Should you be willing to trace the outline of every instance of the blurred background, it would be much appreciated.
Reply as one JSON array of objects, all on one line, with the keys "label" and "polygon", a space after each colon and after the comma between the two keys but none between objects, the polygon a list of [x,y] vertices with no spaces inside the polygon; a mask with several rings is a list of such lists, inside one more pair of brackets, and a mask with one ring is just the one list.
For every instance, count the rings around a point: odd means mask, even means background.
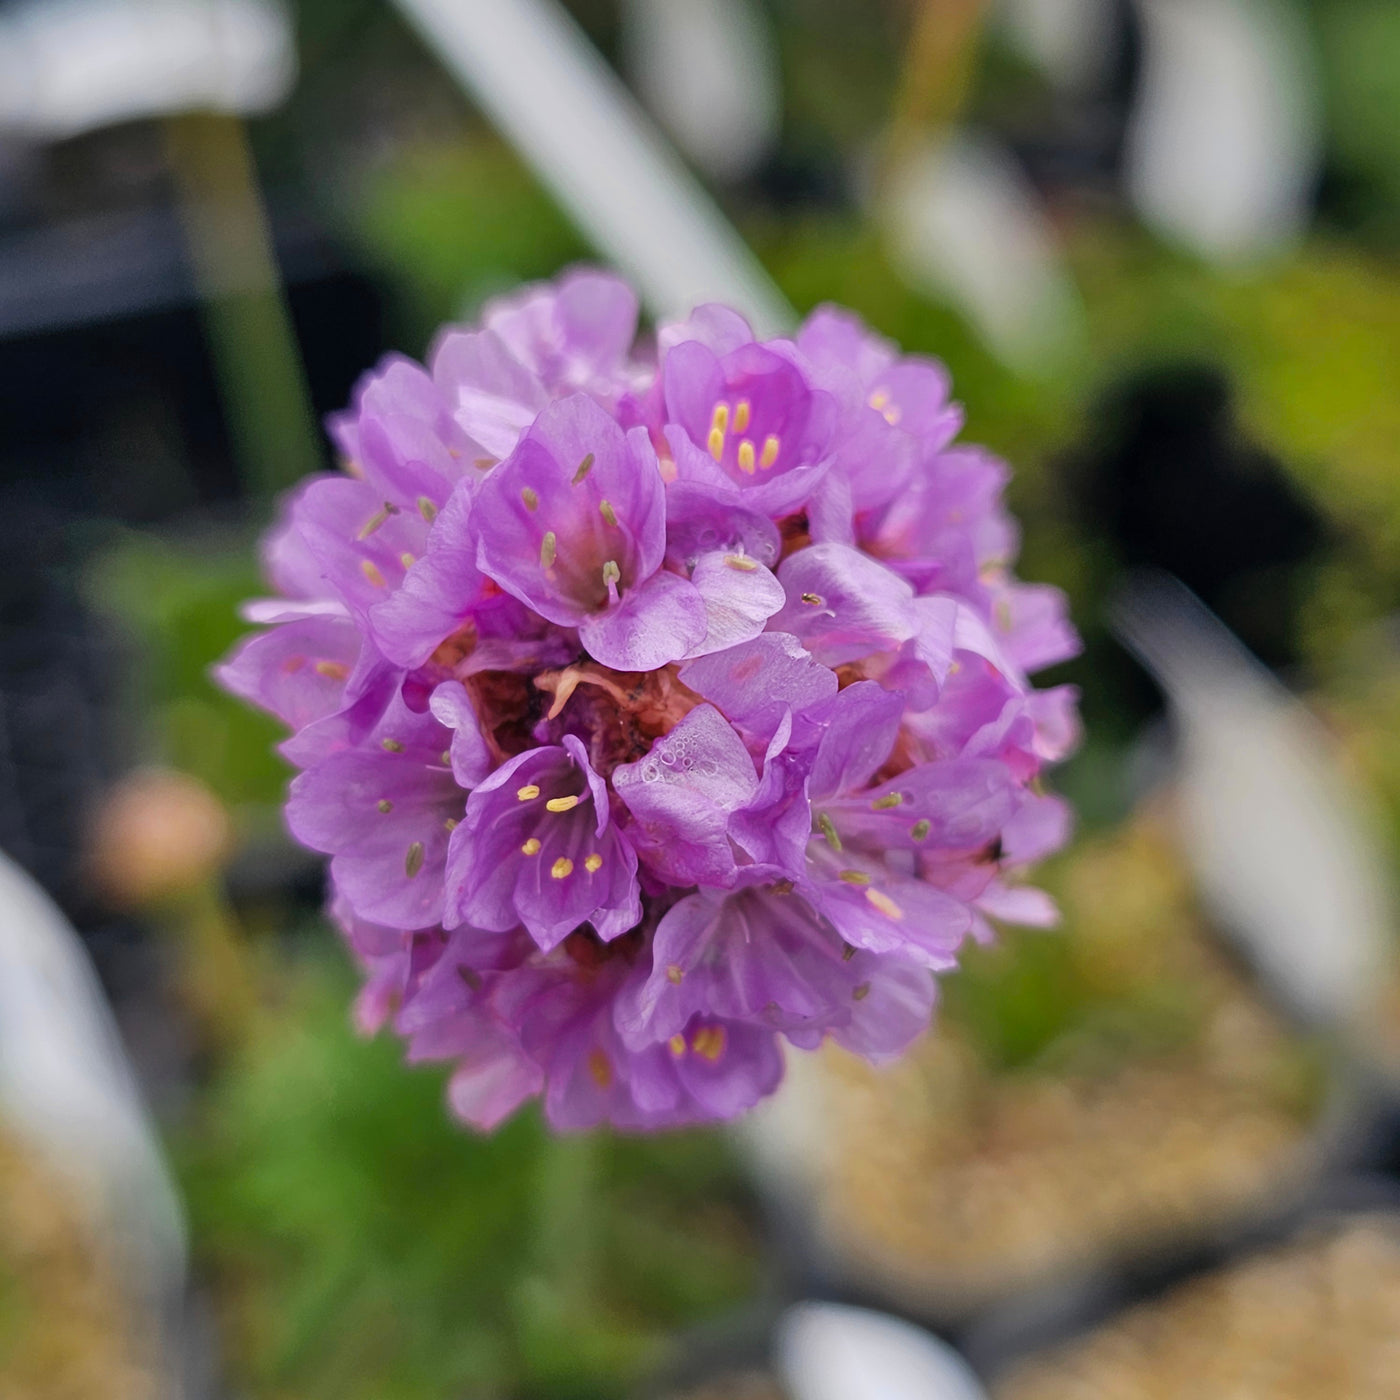
[{"label": "blurred background", "polygon": [[[1400,1393],[1400,681],[1400,5],[1379,0],[0,0],[0,1398],[749,1397],[1394,1396]],[[778,1101],[734,1132],[550,1140],[529,1112],[488,1140],[449,1125],[437,1070],[403,1068],[395,1043],[357,1038],[347,1015],[356,973],[320,917],[322,865],[284,835],[276,726],[214,690],[207,670],[243,629],[235,604],[258,591],[255,542],[278,490],[333,461],[319,424],[385,350],[422,354],[440,322],[471,317],[484,298],[584,258],[619,266],[662,318],[707,295],[736,301],[771,333],[828,299],[950,367],[968,430],[1012,462],[1025,576],[1067,589],[1085,654],[1041,679],[1081,686],[1087,741],[1055,779],[1080,812],[1077,841],[1045,874],[1066,915],[1057,933],[1010,931],[945,981],[940,1023],[904,1064],[880,1073],[835,1052],[797,1058]],[[791,1308],[814,1297],[881,1310],[923,1329],[882,1331],[866,1314]]]}]

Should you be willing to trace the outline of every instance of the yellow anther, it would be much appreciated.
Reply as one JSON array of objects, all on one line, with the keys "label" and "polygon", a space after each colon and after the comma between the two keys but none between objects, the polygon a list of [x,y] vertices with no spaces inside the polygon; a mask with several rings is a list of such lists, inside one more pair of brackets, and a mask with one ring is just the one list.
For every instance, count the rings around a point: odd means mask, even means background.
[{"label": "yellow anther", "polygon": [[459,820],[455,818],[447,818],[443,823],[445,830],[450,833],[454,831],[459,824]]},{"label": "yellow anther", "polygon": [[386,586],[385,578],[379,568],[370,560],[366,559],[361,561],[361,568],[365,577],[372,586],[382,588]]},{"label": "yellow anther", "polygon": [[873,810],[884,810],[901,806],[904,797],[898,792],[891,792],[873,800],[870,805]]},{"label": "yellow anther", "polygon": [[666,970],[666,974],[668,981],[674,985],[678,985],[682,982],[684,974],[682,969],[679,965],[673,964],[669,964]]},{"label": "yellow anther", "polygon": [[751,411],[749,400],[741,399],[736,406],[734,417],[734,430],[740,434],[746,431],[750,423]]},{"label": "yellow anther", "polygon": [[857,870],[851,869],[840,871],[839,878],[846,883],[861,886],[868,886],[871,882],[870,875]]},{"label": "yellow anther", "polygon": [[400,562],[405,570],[411,569],[416,560],[415,556],[411,553],[406,551],[400,555]]},{"label": "yellow anther", "polygon": [[725,433],[717,428],[712,428],[709,433],[707,446],[711,456],[716,462],[720,461],[723,455],[725,440]]},{"label": "yellow anther", "polygon": [[618,522],[614,507],[608,500],[605,499],[599,502],[599,510],[600,514],[606,523],[610,526],[616,527]]},{"label": "yellow anther", "polygon": [[879,389],[871,393],[868,400],[869,406],[877,411],[881,411],[890,403],[890,394],[884,389]]},{"label": "yellow anther", "polygon": [[538,508],[539,500],[537,492],[531,487],[526,486],[521,489],[521,496],[523,503],[527,509],[533,512]]},{"label": "yellow anther", "polygon": [[572,479],[572,484],[578,485],[585,479],[594,465],[595,453],[589,452],[582,460]]},{"label": "yellow anther", "polygon": [[405,860],[405,873],[408,878],[414,878],[422,869],[425,857],[425,850],[422,842],[414,842],[408,847]]},{"label": "yellow anther", "polygon": [[684,1055],[687,1047],[684,1036],[680,1033],[676,1033],[668,1040],[668,1046],[672,1054],[678,1058]]},{"label": "yellow anther", "polygon": [[821,606],[823,601],[822,597],[818,594],[810,592],[804,592],[801,596],[801,600],[804,604],[812,606]]},{"label": "yellow anther", "polygon": [[547,812],[556,813],[562,813],[567,812],[578,806],[581,800],[577,794],[549,799],[546,803]]},{"label": "yellow anther", "polygon": [[759,461],[760,467],[764,470],[770,469],[776,461],[780,450],[780,440],[776,435],[768,434],[765,439]]},{"label": "yellow anther", "polygon": [[835,852],[840,853],[842,849],[842,843],[831,818],[828,814],[823,812],[818,815],[817,821],[818,827],[830,848]]},{"label": "yellow anther", "polygon": [[382,814],[387,814],[392,811],[393,803],[387,799],[380,799],[377,804],[377,810]]},{"label": "yellow anther", "polygon": [[528,801],[539,797],[541,789],[537,784],[527,784],[517,788],[517,797],[519,801]]},{"label": "yellow anther", "polygon": [[922,841],[928,836],[931,829],[931,822],[927,819],[921,819],[912,826],[909,833],[914,841]]},{"label": "yellow anther", "polygon": [[725,1049],[726,1033],[723,1026],[704,1026],[695,1031],[691,1038],[691,1046],[695,1053],[712,1062],[716,1061],[722,1054]]},{"label": "yellow anther", "polygon": [[555,561],[557,553],[557,544],[555,532],[547,531],[542,539],[540,551],[540,561],[543,568],[548,569],[552,567]]},{"label": "yellow anther", "polygon": [[327,660],[319,660],[314,664],[314,669],[319,676],[335,681],[343,681],[349,676],[349,667],[343,663]]},{"label": "yellow anther", "polygon": [[722,435],[728,431],[730,412],[728,402],[720,401],[715,404],[712,412],[711,431],[718,430]]},{"label": "yellow anther", "polygon": [[420,514],[425,521],[430,524],[435,520],[438,512],[434,503],[427,496],[420,496],[417,501],[417,506]]},{"label": "yellow anther", "polygon": [[723,561],[726,566],[736,571],[745,572],[755,572],[759,567],[757,562],[743,555],[727,554]]},{"label": "yellow anther", "polygon": [[596,852],[590,854],[585,860],[584,865],[587,872],[594,875],[602,866],[604,862],[601,854]]},{"label": "yellow anther", "polygon": [[566,857],[560,857],[551,866],[550,875],[557,880],[562,880],[573,874],[574,864],[572,860]]},{"label": "yellow anther", "polygon": [[853,988],[852,993],[853,1000],[859,1001],[864,1000],[868,995],[871,989],[869,983],[862,983]]},{"label": "yellow anther", "polygon": [[897,425],[902,416],[901,411],[898,406],[891,406],[885,410],[883,415],[888,424],[892,426]]},{"label": "yellow anther", "polygon": [[386,752],[395,753],[399,753],[403,752],[403,744],[399,741],[393,738],[386,738],[381,741],[381,746]]},{"label": "yellow anther", "polygon": [[899,920],[903,918],[904,912],[890,897],[878,889],[868,888],[865,892],[865,896],[868,902],[881,913],[893,920]]},{"label": "yellow anther", "polygon": [[522,844],[521,849],[522,853],[527,856],[533,856],[538,854],[541,848],[541,841],[537,838],[531,837]]},{"label": "yellow anther", "polygon": [[756,455],[754,446],[751,440],[746,438],[740,441],[737,454],[738,466],[743,472],[750,475],[754,474],[756,470]]},{"label": "yellow anther", "polygon": [[615,560],[607,560],[602,567],[602,578],[604,587],[620,582],[621,576],[619,566]]}]

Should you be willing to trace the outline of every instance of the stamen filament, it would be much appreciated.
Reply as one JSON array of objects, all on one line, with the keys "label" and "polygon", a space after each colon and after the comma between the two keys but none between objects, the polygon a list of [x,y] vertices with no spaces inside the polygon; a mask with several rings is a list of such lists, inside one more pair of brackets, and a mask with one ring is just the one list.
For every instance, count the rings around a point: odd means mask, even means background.
[{"label": "stamen filament", "polygon": [[905,913],[895,901],[878,889],[870,888],[865,891],[865,896],[868,902],[881,913],[894,920],[901,920]]},{"label": "stamen filament", "polygon": [[398,507],[386,501],[381,509],[375,513],[358,534],[357,538],[362,541],[366,539],[376,531],[393,515],[398,514]]}]

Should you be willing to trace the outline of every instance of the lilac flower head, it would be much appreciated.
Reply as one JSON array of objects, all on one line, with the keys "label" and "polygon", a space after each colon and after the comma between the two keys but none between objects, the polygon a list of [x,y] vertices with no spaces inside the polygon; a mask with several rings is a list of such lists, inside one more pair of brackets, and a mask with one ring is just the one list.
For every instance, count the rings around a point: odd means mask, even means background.
[{"label": "lilac flower head", "polygon": [[843,311],[819,310],[791,341],[758,342],[738,313],[713,305],[659,334],[650,360],[635,350],[636,298],[616,277],[580,269],[487,307],[481,325],[447,330],[426,369],[394,357],[367,378],[331,429],[348,467],[294,492],[265,547],[272,597],[247,605],[259,627],[217,671],[222,684],[288,725],[282,752],[297,769],[286,812],[294,837],[330,857],[331,913],[367,974],[357,1021],[401,1034],[412,1060],[450,1060],[449,1105],[464,1121],[488,1130],[536,1096],[554,1127],[651,1129],[733,1118],[773,1091],[782,1076],[783,1045],[810,1050],[829,1038],[874,1060],[895,1056],[929,1024],[937,975],[955,965],[963,939],[992,937],[993,920],[1051,923],[1055,910],[1020,874],[1067,838],[1068,810],[1039,781],[1078,738],[1072,689],[1035,690],[1027,675],[1070,655],[1077,644],[1059,593],[1014,579],[1015,528],[999,502],[1006,468],[956,439],[962,420],[941,365],[901,354]]}]

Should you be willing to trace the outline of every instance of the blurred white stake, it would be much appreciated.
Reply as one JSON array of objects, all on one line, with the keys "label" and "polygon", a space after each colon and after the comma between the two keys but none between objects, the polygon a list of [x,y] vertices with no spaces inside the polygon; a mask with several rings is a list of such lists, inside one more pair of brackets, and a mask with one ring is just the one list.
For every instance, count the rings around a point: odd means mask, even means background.
[{"label": "blurred white stake", "polygon": [[283,100],[296,80],[297,64],[290,20],[280,0],[25,0],[0,12],[0,126],[43,140],[63,139],[108,124],[190,110],[254,113],[268,111]]},{"label": "blurred white stake", "polygon": [[1135,0],[1143,22],[1144,69],[1127,143],[1127,182],[1132,199],[1146,222],[1209,258],[1242,259],[1295,239],[1305,228],[1321,152],[1319,101],[1308,32],[1291,0]]},{"label": "blurred white stake", "polygon": [[891,174],[882,211],[893,257],[909,284],[959,309],[1006,364],[1026,374],[1041,370],[1075,344],[1082,333],[1082,310],[1037,196],[1011,155],[989,137],[961,131],[909,151]]},{"label": "blurred white stake", "polygon": [[684,314],[698,301],[722,299],[743,309],[761,336],[789,329],[796,317],[748,248],[563,9],[553,0],[395,0],[398,5],[544,181],[596,248],[635,282],[652,311],[661,318]]},{"label": "blurred white stake", "polygon": [[628,70],[643,100],[685,152],[709,177],[736,181],[751,172],[775,143],[781,118],[776,49],[765,17],[754,0],[624,0],[624,36]]},{"label": "blurred white stake", "polygon": [[17,1133],[76,1186],[78,1199],[90,1212],[99,1237],[117,1246],[126,1270],[124,1280],[135,1300],[156,1310],[158,1321],[171,1326],[184,1289],[185,1239],[182,1213],[100,986],[77,937],[62,915],[22,870],[0,854],[0,1114],[7,1129]]},{"label": "blurred white stake", "polygon": [[894,1317],[861,1308],[825,1303],[802,1303],[790,1309],[779,1322],[775,1338],[775,1359],[784,1390],[794,1400],[986,1400],[986,1393],[964,1360],[949,1346],[918,1327]]},{"label": "blurred white stake", "polygon": [[1314,1023],[1342,1030],[1361,1025],[1391,963],[1394,902],[1386,868],[1353,792],[1329,755],[1329,740],[1318,724],[1181,584],[1165,578],[1136,585],[1115,612],[1114,629],[1157,678],[1168,695],[1179,739],[1179,780],[1183,844],[1207,903],[1277,992]]}]

